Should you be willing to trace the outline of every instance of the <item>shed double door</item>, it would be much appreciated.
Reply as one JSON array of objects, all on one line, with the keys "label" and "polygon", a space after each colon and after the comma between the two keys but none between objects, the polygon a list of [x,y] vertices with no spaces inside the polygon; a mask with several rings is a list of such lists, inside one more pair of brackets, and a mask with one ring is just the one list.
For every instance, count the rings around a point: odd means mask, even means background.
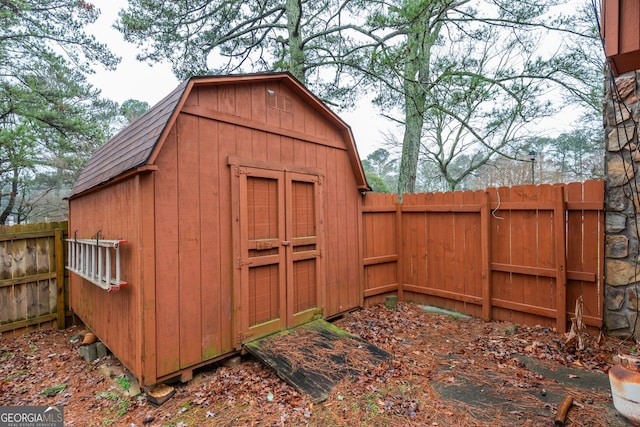
[{"label": "shed double door", "polygon": [[239,341],[244,342],[312,320],[316,314],[321,313],[322,273],[320,266],[321,261],[320,176],[293,172],[244,167],[238,167],[236,171],[239,195],[239,252],[237,256],[237,267],[240,271],[239,280],[235,285],[235,294],[240,303],[236,313]]}]

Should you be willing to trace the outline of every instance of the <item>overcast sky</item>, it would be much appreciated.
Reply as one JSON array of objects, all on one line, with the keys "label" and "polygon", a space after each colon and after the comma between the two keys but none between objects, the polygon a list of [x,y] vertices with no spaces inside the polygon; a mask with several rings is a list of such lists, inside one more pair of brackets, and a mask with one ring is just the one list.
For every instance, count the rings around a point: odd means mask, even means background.
[{"label": "overcast sky", "polygon": [[[119,103],[132,99],[148,102],[152,106],[160,100],[180,83],[173,74],[168,64],[156,64],[152,66],[136,61],[136,47],[124,41],[122,35],[111,26],[117,17],[118,11],[126,6],[127,0],[99,0],[94,3],[101,9],[101,15],[96,24],[88,27],[88,31],[96,35],[98,40],[108,45],[110,49],[122,59],[116,71],[97,70],[96,74],[90,76],[89,81],[96,87],[102,90],[103,96]],[[364,102],[365,106],[352,113],[340,113],[341,118],[351,126],[361,159],[365,158],[371,152],[380,147],[383,139],[381,131],[385,129],[385,119],[380,118],[368,102]]]},{"label": "overcast sky", "polygon": [[[116,71],[107,71],[100,69],[88,79],[94,86],[102,90],[103,96],[120,103],[130,99],[145,101],[152,105],[156,103],[177,86],[179,82],[172,73],[168,64],[159,64],[149,65],[135,60],[137,47],[124,41],[122,35],[112,27],[117,17],[118,11],[127,5],[127,0],[96,0],[95,4],[101,9],[101,15],[97,23],[87,28],[101,41],[108,45],[113,52],[123,58]],[[353,131],[360,157],[364,158],[374,150],[383,146],[383,133],[396,129],[397,139],[402,140],[402,134],[387,120],[379,116],[369,101],[363,101],[355,111],[347,113],[343,112],[339,113],[342,119],[350,125]],[[577,114],[568,112],[546,120],[539,128],[545,129],[547,133],[559,133],[558,128],[568,129],[568,124],[575,121]]]},{"label": "overcast sky", "polygon": [[95,2],[102,12],[97,23],[88,27],[88,31],[95,34],[100,41],[106,44],[114,53],[123,58],[117,70],[112,72],[100,69],[89,79],[92,84],[102,90],[104,96],[120,103],[129,99],[145,101],[153,105],[161,99],[179,83],[172,73],[169,66],[164,64],[151,66],[140,62],[135,59],[136,47],[124,41],[122,35],[112,27],[117,17],[117,12],[127,4],[127,0],[103,0]]}]

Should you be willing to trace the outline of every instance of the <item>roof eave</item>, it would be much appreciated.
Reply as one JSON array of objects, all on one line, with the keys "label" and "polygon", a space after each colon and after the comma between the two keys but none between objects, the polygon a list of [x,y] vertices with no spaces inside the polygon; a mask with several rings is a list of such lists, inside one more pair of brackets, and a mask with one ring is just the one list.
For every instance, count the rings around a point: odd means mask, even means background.
[{"label": "roof eave", "polygon": [[86,195],[123,181],[131,177],[139,174],[153,172],[158,170],[158,166],[145,164],[127,170],[118,175],[97,184],[79,192],[71,194],[63,199],[67,200],[72,200]]}]

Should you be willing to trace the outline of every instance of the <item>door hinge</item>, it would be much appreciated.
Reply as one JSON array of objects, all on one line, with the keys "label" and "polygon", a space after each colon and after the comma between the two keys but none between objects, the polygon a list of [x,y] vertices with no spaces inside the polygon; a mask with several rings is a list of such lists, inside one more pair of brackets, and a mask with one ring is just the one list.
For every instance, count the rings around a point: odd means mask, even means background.
[{"label": "door hinge", "polygon": [[246,168],[238,167],[234,167],[234,175],[238,177],[241,175],[249,175],[249,173],[247,169]]},{"label": "door hinge", "polygon": [[245,258],[238,257],[236,260],[236,264],[237,268],[241,268],[245,266],[249,266],[252,265],[252,261],[249,260]]}]

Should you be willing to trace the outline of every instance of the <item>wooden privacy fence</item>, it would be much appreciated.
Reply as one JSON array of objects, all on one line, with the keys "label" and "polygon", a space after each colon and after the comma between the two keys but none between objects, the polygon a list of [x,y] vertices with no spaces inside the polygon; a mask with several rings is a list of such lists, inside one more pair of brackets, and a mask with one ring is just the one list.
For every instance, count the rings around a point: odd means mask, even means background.
[{"label": "wooden privacy fence", "polygon": [[56,321],[59,328],[65,328],[65,317],[69,306],[65,282],[64,253],[63,240],[67,232],[67,221],[58,223],[36,224],[9,226],[0,226],[0,332],[14,331],[45,323]]},{"label": "wooden privacy fence", "polygon": [[412,300],[458,311],[485,319],[506,320],[533,325],[538,324],[554,326],[561,332],[565,332],[577,298],[582,295],[584,299],[583,320],[588,326],[601,327],[603,314],[604,200],[604,181],[589,181],[582,183],[515,187],[461,192],[405,195],[401,205],[395,195],[367,193],[363,201],[364,294],[368,302],[378,302],[385,293],[398,292],[400,299]]},{"label": "wooden privacy fence", "polygon": [[[515,187],[462,192],[405,195],[403,203],[399,204],[395,195],[368,193],[364,198],[362,210],[362,231],[364,296],[368,303],[380,302],[386,293],[397,292],[401,298],[430,304],[483,318],[554,326],[560,331],[565,331],[577,297],[584,296],[583,320],[588,326],[601,327],[603,314],[604,200],[604,181],[589,181],[582,183]],[[64,327],[65,316],[70,314],[65,279],[63,240],[67,232],[67,222],[0,227],[0,333],[58,320],[58,327]]]}]

